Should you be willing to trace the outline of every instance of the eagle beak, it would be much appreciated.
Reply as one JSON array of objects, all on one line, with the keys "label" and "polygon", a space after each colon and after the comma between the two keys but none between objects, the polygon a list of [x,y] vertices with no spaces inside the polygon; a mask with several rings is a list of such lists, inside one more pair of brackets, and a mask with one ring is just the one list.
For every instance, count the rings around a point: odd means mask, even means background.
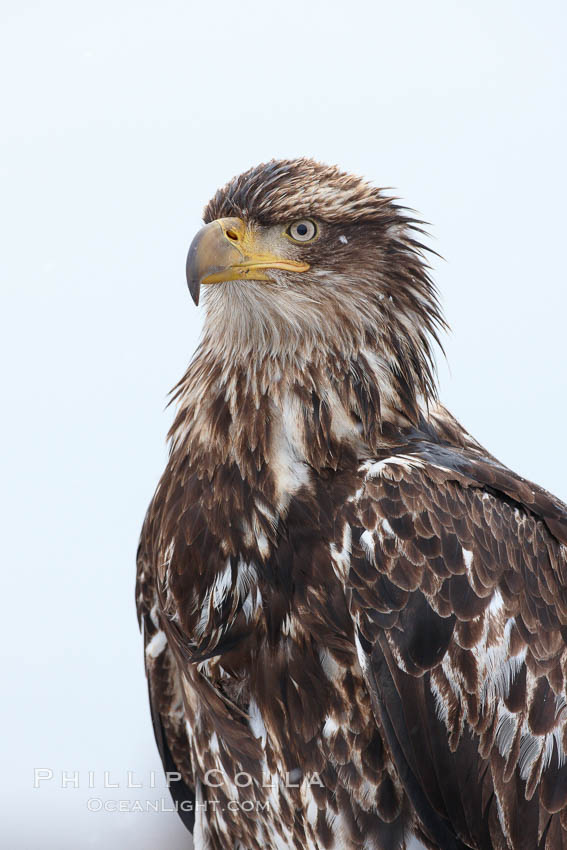
[{"label": "eagle beak", "polygon": [[309,264],[278,256],[262,250],[260,233],[247,228],[245,222],[239,218],[225,218],[216,220],[204,226],[196,235],[189,248],[186,266],[187,281],[190,293],[196,305],[199,304],[200,286],[235,280],[270,280],[265,271],[271,269],[280,269],[297,272],[303,272],[309,269]]}]

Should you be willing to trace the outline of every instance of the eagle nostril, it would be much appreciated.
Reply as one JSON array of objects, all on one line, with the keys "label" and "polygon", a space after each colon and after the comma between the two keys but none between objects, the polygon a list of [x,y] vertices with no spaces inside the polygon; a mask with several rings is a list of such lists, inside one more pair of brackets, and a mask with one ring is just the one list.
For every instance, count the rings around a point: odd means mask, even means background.
[{"label": "eagle nostril", "polygon": [[230,239],[234,241],[238,241],[238,235],[235,231],[231,229],[227,229],[226,232],[226,236]]}]

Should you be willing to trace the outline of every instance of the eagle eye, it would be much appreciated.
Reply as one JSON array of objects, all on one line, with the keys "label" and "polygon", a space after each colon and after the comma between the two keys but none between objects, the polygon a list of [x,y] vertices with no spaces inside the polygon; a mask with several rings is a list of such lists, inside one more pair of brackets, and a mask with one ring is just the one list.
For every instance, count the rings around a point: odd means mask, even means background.
[{"label": "eagle eye", "polygon": [[310,219],[303,219],[292,222],[288,227],[285,232],[293,241],[303,243],[312,241],[318,236],[318,229],[316,223]]}]

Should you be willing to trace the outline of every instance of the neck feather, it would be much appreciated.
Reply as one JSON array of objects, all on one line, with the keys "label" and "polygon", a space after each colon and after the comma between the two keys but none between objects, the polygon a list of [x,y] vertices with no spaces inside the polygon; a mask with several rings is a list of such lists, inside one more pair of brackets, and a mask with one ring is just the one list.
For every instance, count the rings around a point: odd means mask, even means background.
[{"label": "neck feather", "polygon": [[290,441],[297,456],[314,468],[337,467],[347,451],[367,456],[397,440],[400,430],[417,424],[429,402],[436,397],[430,374],[423,374],[423,363],[409,351],[409,337],[382,334],[367,326],[337,322],[331,333],[320,326],[302,334],[277,326],[277,315],[271,325],[264,319],[262,332],[273,341],[269,348],[258,338],[255,344],[241,344],[238,338],[243,328],[228,330],[219,338],[215,327],[207,327],[201,344],[187,372],[174,392],[180,408],[170,433],[173,453],[188,453],[210,476],[216,466],[234,461],[244,475],[256,475],[273,460],[282,441]]}]

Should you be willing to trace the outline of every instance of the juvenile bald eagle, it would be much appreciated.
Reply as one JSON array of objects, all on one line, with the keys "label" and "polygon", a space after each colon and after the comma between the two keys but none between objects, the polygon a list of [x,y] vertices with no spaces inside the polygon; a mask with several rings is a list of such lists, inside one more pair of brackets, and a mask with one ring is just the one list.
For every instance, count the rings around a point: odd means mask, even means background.
[{"label": "juvenile bald eagle", "polygon": [[198,850],[363,850],[400,850],[415,836],[426,848],[553,850],[567,849],[567,587],[567,508],[551,495],[507,469],[477,443],[437,401],[431,347],[444,323],[419,240],[419,223],[377,189],[336,169],[302,159],[263,164],[230,181],[207,205],[204,226],[190,245],[187,267],[189,288],[196,304],[202,293],[206,314],[202,341],[175,393],[179,409],[170,433],[171,456],[146,516],[138,555],[137,606],[144,633],[146,666],[155,734],[165,769],[172,774],[171,791]]}]

